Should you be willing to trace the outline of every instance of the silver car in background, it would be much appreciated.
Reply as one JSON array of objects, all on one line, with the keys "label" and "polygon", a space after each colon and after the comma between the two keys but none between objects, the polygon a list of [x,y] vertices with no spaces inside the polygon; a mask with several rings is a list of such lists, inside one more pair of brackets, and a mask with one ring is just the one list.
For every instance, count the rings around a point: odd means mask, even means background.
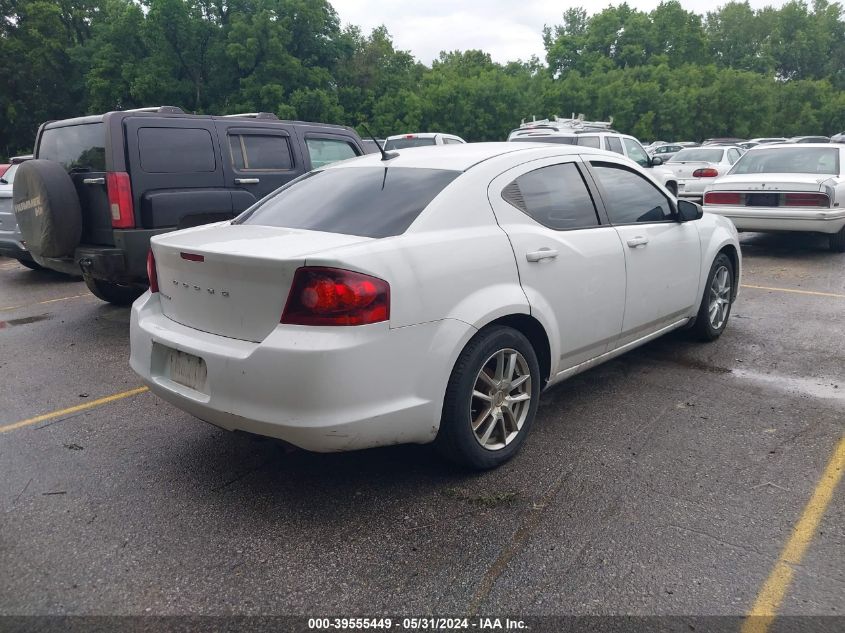
[{"label": "silver car in background", "polygon": [[32,158],[32,155],[12,157],[11,165],[0,179],[0,255],[16,259],[25,266],[34,270],[41,269],[40,265],[35,262],[24,244],[18,227],[13,209],[13,183],[16,172],[20,164]]},{"label": "silver car in background", "polygon": [[675,176],[677,183],[677,197],[698,200],[702,199],[706,185],[712,183],[715,178],[726,174],[745,152],[742,148],[734,146],[710,145],[702,147],[682,149],[664,164],[664,168],[670,170]]}]

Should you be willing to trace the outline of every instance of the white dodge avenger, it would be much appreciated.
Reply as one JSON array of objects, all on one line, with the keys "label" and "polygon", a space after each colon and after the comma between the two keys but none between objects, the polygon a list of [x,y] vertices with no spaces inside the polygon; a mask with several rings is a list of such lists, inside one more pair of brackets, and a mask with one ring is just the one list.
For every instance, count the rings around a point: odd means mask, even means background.
[{"label": "white dodge avenger", "polygon": [[420,148],[383,157],[376,153],[311,172],[278,190],[233,220],[153,237],[148,265],[151,289],[133,305],[131,321],[131,365],[156,395],[219,427],[275,437],[311,451],[343,451],[401,443],[434,443],[446,457],[474,468],[493,468],[511,457],[520,448],[535,418],[540,390],[677,328],[688,327],[701,339],[714,340],[724,331],[739,284],[741,260],[736,231],[727,218],[702,213],[698,204],[676,200],[636,164],[615,153],[578,146],[544,146],[511,142]]}]

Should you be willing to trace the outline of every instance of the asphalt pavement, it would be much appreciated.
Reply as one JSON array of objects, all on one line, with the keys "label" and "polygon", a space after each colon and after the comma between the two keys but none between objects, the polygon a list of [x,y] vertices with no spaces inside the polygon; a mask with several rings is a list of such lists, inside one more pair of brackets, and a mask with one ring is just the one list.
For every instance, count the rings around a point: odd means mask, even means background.
[{"label": "asphalt pavement", "polygon": [[[829,253],[824,240],[812,236],[743,234],[744,283],[725,335],[713,344],[692,343],[682,332],[670,335],[544,392],[533,431],[516,459],[491,473],[466,473],[440,461],[428,446],[405,446],[328,456],[288,450],[275,443],[217,430],[145,392],[124,395],[142,385],[128,366],[128,309],[111,307],[90,296],[81,281],[0,262],[0,615],[375,615],[379,614],[656,615],[746,615],[770,585],[781,591],[779,615],[828,616],[845,613],[845,484],[833,485],[816,523],[801,523],[845,432],[845,254]],[[789,562],[789,582],[781,587],[775,571],[786,547],[797,537],[803,544],[800,561]],[[113,395],[121,396],[88,409],[79,407]]]}]

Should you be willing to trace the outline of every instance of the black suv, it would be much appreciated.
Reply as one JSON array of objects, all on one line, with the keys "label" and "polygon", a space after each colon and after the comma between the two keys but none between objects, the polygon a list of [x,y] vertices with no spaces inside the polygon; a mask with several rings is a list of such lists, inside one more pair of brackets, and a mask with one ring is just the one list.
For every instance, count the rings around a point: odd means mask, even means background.
[{"label": "black suv", "polygon": [[361,140],[353,129],[334,125],[281,120],[269,113],[222,116],[190,115],[171,105],[49,122],[39,127],[34,150],[35,159],[20,166],[14,189],[15,214],[27,246],[37,262],[45,267],[83,276],[91,292],[114,305],[131,303],[147,287],[146,258],[152,235],[232,218],[260,199],[301,174],[323,165],[366,153]]}]

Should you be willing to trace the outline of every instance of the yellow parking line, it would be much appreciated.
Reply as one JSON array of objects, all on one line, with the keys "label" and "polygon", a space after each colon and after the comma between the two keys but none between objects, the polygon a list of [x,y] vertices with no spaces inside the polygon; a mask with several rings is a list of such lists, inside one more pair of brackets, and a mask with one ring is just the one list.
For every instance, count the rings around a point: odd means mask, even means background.
[{"label": "yellow parking line", "polygon": [[43,305],[77,298],[88,297],[93,297],[94,295],[87,293],[83,293],[81,294],[42,301],[29,304],[23,304],[12,306],[0,307],[0,312],[9,311],[32,306],[37,305]]},{"label": "yellow parking line", "polygon": [[0,433],[4,433],[10,431],[41,422],[70,415],[82,411],[94,408],[115,401],[143,393],[148,391],[148,387],[140,387],[95,400],[72,407],[48,413],[4,426],[0,426]]},{"label": "yellow parking line", "polygon": [[771,625],[792,581],[794,566],[799,565],[818,528],[820,522],[830,502],[835,489],[845,470],[845,436],[839,442],[826,468],[779,558],[760,592],[741,629],[741,633],[766,633]]},{"label": "yellow parking line", "polygon": [[845,298],[845,294],[828,293],[824,292],[802,290],[782,288],[761,286],[742,284],[741,287],[744,288],[756,289],[772,291],[819,296],[839,298]]}]

